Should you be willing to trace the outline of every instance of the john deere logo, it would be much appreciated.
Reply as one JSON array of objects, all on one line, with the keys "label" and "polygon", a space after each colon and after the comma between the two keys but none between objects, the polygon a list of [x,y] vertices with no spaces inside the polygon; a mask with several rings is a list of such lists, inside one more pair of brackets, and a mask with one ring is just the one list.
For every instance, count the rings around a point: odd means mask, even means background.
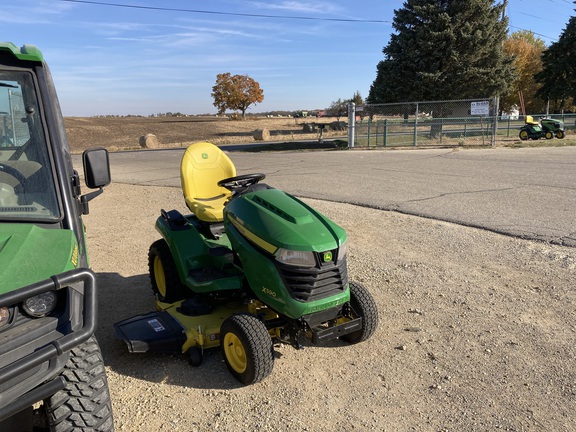
[{"label": "john deere logo", "polygon": [[332,253],[330,252],[325,252],[323,256],[323,258],[324,262],[328,262],[332,261]]},{"label": "john deere logo", "polygon": [[202,153],[202,158],[204,159],[208,159],[208,157],[209,157],[207,153]]}]

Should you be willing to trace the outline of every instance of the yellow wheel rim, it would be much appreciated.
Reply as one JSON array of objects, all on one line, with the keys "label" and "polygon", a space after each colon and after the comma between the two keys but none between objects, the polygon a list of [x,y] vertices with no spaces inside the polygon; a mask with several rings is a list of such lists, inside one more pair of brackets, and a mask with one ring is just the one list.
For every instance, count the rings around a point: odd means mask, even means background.
[{"label": "yellow wheel rim", "polygon": [[159,295],[165,299],[167,291],[166,286],[166,280],[162,262],[157,255],[154,259],[154,272],[155,280]]},{"label": "yellow wheel rim", "polygon": [[227,333],[224,338],[224,350],[226,358],[230,366],[238,373],[242,373],[246,370],[247,364],[247,360],[246,353],[241,341],[235,334],[231,333]]}]

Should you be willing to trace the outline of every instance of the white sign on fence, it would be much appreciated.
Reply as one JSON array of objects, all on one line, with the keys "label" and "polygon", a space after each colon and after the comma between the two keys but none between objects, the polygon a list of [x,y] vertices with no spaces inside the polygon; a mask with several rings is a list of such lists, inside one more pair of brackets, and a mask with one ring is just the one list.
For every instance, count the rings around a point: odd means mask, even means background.
[{"label": "white sign on fence", "polygon": [[481,101],[479,102],[471,102],[471,115],[484,116],[488,116],[489,114],[489,101]]}]

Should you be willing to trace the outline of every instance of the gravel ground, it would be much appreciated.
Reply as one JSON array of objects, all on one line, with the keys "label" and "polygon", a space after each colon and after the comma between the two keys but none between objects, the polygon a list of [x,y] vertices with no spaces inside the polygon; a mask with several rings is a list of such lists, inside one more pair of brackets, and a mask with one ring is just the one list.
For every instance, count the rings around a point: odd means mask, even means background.
[{"label": "gravel ground", "polygon": [[85,217],[92,264],[100,280],[98,337],[106,363],[117,431],[325,431],[329,430],[388,431],[576,431],[576,249],[517,239],[457,225],[344,204],[306,200],[346,229],[350,238],[349,272],[352,280],[363,282],[374,295],[381,316],[378,330],[370,340],[352,347],[338,341],[323,347],[308,346],[300,352],[288,346],[278,347],[274,371],[264,382],[242,388],[226,370],[219,350],[208,351],[200,368],[191,368],[183,355],[129,354],[123,342],[114,338],[113,323],[130,316],[151,311],[155,308],[147,270],[147,247],[159,237],[153,226],[160,208],[185,210],[180,189],[112,184],[91,205],[91,214]]}]

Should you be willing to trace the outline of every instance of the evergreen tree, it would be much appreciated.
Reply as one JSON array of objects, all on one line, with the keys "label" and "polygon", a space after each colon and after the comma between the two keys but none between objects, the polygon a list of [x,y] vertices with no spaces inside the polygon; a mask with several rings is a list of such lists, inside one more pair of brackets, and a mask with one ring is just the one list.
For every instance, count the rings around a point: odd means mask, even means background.
[{"label": "evergreen tree", "polygon": [[571,109],[573,104],[576,99],[576,17],[572,16],[558,41],[551,44],[542,56],[543,69],[540,73],[536,75],[536,80],[542,85],[537,94],[544,100],[550,100],[552,111],[558,111],[564,109]]},{"label": "evergreen tree", "polygon": [[364,104],[364,101],[359,91],[356,91],[350,101],[355,103],[356,106],[360,106]]},{"label": "evergreen tree", "polygon": [[395,11],[393,26],[396,32],[392,34],[389,43],[383,50],[384,58],[377,66],[377,76],[371,87],[367,101],[371,103],[381,103],[426,100],[442,100],[485,97],[499,95],[507,90],[513,78],[512,59],[503,53],[502,44],[507,34],[507,19],[502,19],[503,4],[494,5],[492,0],[406,0],[402,8]]}]

